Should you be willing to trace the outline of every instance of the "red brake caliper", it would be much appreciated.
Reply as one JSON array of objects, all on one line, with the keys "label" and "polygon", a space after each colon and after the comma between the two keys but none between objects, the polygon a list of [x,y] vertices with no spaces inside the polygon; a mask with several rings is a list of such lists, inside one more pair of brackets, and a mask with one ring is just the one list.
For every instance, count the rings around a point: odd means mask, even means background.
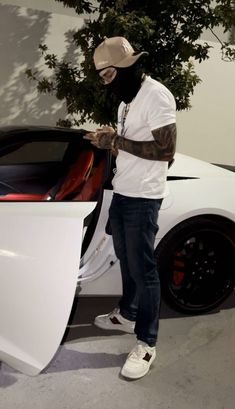
[{"label": "red brake caliper", "polygon": [[180,261],[181,254],[180,252],[176,252],[175,254],[174,263],[173,262],[174,267],[172,280],[174,285],[179,286],[182,282],[184,278],[185,273],[182,271],[184,268],[185,264],[181,259]]}]

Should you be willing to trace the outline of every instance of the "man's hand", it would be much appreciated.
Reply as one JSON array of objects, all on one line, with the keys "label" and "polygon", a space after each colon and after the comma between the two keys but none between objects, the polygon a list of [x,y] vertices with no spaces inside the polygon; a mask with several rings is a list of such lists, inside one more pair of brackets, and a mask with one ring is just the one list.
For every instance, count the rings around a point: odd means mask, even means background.
[{"label": "man's hand", "polygon": [[112,127],[108,126],[104,126],[104,127],[98,129],[94,132],[87,133],[83,138],[91,141],[91,144],[101,149],[113,149],[114,147],[114,143],[117,136],[116,132],[115,131]]}]

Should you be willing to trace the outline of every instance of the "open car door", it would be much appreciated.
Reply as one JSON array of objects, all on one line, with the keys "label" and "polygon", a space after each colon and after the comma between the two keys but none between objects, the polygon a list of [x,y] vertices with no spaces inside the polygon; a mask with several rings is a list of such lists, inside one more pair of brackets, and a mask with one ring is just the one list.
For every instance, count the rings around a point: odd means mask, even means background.
[{"label": "open car door", "polygon": [[35,375],[44,369],[53,357],[62,339],[71,310],[76,289],[82,239],[83,221],[86,216],[92,212],[96,204],[95,202],[24,202],[17,202],[7,203],[0,203],[0,223],[1,227],[0,246],[0,350],[0,359],[14,368],[26,374]]},{"label": "open car door", "polygon": [[37,127],[0,129],[0,224],[1,228],[0,243],[0,359],[16,369],[30,375],[36,375],[46,367],[56,352],[65,331],[71,310],[77,285],[84,232],[91,218],[92,224],[86,236],[86,249],[92,240],[99,214],[100,203],[102,203],[102,188],[108,166],[108,161],[105,152],[91,150],[91,145],[83,140],[84,130],[71,130],[60,128]]}]

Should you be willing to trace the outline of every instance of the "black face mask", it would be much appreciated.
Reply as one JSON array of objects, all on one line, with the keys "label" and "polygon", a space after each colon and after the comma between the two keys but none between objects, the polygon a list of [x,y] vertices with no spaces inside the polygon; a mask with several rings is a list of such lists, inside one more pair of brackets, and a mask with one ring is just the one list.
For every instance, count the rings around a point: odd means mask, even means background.
[{"label": "black face mask", "polygon": [[114,79],[111,83],[106,85],[107,89],[111,92],[115,94],[120,100],[126,103],[130,103],[137,94],[140,88],[142,80],[142,75],[143,71],[138,68],[140,67],[135,64],[131,66],[126,68],[117,68],[117,73]]}]

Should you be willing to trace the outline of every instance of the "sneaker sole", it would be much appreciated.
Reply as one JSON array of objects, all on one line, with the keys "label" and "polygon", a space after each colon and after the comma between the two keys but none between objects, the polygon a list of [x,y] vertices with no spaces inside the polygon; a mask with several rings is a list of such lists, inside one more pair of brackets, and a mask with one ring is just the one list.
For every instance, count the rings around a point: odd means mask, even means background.
[{"label": "sneaker sole", "polygon": [[122,326],[124,325],[112,324],[106,324],[102,322],[96,321],[95,319],[94,324],[94,325],[101,329],[108,330],[114,330],[132,334],[134,334],[134,329],[129,328]]}]

